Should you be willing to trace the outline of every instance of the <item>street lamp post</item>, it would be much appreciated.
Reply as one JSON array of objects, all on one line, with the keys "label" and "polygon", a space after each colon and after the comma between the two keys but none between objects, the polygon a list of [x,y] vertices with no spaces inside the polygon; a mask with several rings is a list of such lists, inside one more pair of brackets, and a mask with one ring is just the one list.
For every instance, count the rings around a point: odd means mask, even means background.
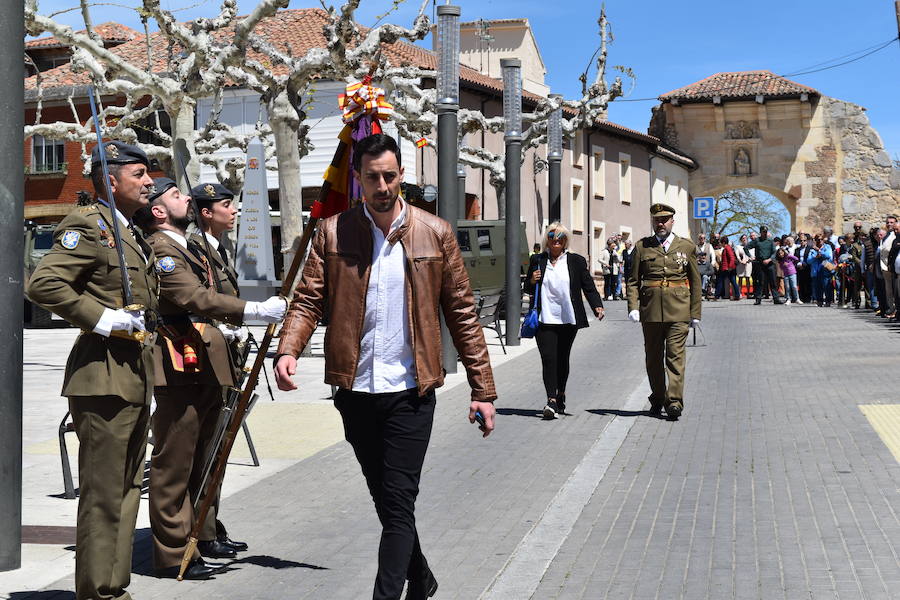
[{"label": "street lamp post", "polygon": [[3,483],[0,492],[0,571],[14,570],[21,567],[22,417],[23,311],[23,276],[24,250],[22,227],[24,220],[24,159],[20,150],[24,145],[24,39],[22,34],[24,21],[24,2],[4,2],[0,12],[0,71],[8,74],[0,85],[0,145],[12,150],[0,165],[0,271],[4,285],[0,287],[0,345],[4,352],[4,359],[0,365],[0,471]]},{"label": "street lamp post", "polygon": [[461,163],[457,163],[457,169],[456,174],[457,178],[458,204],[458,219],[467,219],[466,204],[466,169],[465,165]]},{"label": "street lamp post", "polygon": [[506,209],[505,213],[506,245],[505,316],[506,324],[506,346],[520,346],[519,332],[521,313],[520,247],[520,206],[522,111],[521,61],[517,59],[502,59],[501,64],[504,88],[503,95],[503,104],[505,127],[505,172],[506,180],[505,191]]},{"label": "street lamp post", "polygon": [[558,102],[557,107],[551,112],[548,124],[548,151],[549,173],[549,203],[548,210],[549,222],[561,221],[561,171],[562,149],[562,94],[551,94],[551,98]]},{"label": "street lamp post", "polygon": [[[436,111],[438,118],[438,138],[437,142],[438,162],[438,215],[449,223],[455,233],[459,213],[458,209],[459,199],[457,189],[458,134],[459,86],[459,18],[461,14],[461,7],[450,5],[438,5],[437,11],[438,58]],[[446,325],[442,319],[442,344],[443,366],[447,373],[457,373],[457,354]]]}]

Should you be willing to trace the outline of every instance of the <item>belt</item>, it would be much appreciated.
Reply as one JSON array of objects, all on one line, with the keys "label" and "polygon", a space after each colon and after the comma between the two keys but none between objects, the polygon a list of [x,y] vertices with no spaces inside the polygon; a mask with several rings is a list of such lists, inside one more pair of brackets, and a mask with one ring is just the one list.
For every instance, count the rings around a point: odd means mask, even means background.
[{"label": "belt", "polygon": [[[154,345],[156,336],[155,332],[145,331],[135,331],[130,334],[122,330],[112,330],[108,336],[126,340],[128,340],[146,346],[150,346]],[[82,329],[81,332],[83,335],[90,334],[97,335],[104,338],[104,336],[95,332]]]},{"label": "belt", "polygon": [[676,280],[672,281],[668,280],[652,280],[646,281],[641,282],[643,286],[648,287],[690,287],[689,281],[685,280]]}]

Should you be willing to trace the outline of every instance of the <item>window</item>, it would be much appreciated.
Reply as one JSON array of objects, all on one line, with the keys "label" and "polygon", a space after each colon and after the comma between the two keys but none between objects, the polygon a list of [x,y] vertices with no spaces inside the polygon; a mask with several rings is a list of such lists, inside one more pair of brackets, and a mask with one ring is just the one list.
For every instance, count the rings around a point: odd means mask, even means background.
[{"label": "window", "polygon": [[593,195],[600,198],[605,197],[606,193],[605,188],[605,162],[603,149],[595,146],[592,151],[592,183]]},{"label": "window", "polygon": [[[166,135],[171,135],[172,131],[170,119],[167,113],[163,110],[159,110],[155,115],[150,115],[136,123],[133,127],[137,135],[137,139],[139,143],[164,146],[167,145],[157,133],[160,128]],[[157,126],[157,115],[160,123]]]},{"label": "window", "polygon": [[570,212],[571,226],[572,232],[583,232],[585,228],[584,217],[584,213],[583,184],[582,180],[572,179],[571,184]]},{"label": "window", "polygon": [[476,229],[479,248],[479,250],[491,250],[491,246],[490,229]]},{"label": "window", "polygon": [[64,142],[60,140],[50,140],[36,134],[32,138],[32,155],[31,172],[38,173],[62,172],[66,169],[65,156],[65,149]]},{"label": "window", "polygon": [[583,165],[584,147],[583,134],[581,130],[577,130],[574,137],[571,142],[570,149],[571,147],[570,161],[571,165],[577,168],[581,168]]},{"label": "window", "polygon": [[467,252],[471,251],[471,248],[469,232],[468,230],[458,230],[457,233],[458,244],[460,248],[461,252]]},{"label": "window", "polygon": [[631,204],[631,164],[630,155],[622,153],[619,154],[620,171],[620,202]]}]

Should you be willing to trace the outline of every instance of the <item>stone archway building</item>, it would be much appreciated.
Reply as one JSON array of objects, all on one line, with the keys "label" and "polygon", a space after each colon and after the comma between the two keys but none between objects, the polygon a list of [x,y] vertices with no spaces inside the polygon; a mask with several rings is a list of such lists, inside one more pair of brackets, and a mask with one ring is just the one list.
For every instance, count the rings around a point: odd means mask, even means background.
[{"label": "stone archway building", "polygon": [[879,136],[871,126],[863,107],[822,95],[814,89],[794,82],[768,71],[749,71],[717,74],[660,96],[661,104],[654,108],[649,133],[691,156],[700,166],[690,174],[689,188],[693,197],[714,196],[734,188],[756,188],[772,194],[784,204],[791,217],[791,231],[817,231],[829,224],[838,232],[852,230],[853,220],[861,220],[868,224],[882,223],[885,215],[898,212],[897,192],[900,188],[900,173],[896,172]]}]

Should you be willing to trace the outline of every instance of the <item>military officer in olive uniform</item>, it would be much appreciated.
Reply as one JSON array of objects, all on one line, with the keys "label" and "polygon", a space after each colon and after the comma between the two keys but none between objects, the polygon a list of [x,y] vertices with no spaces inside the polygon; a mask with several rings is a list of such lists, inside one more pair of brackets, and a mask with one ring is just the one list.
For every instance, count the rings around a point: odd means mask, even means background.
[{"label": "military officer in olive uniform", "polygon": [[[192,233],[188,238],[206,251],[209,243],[210,258],[222,293],[239,296],[238,276],[225,247],[221,240],[224,233],[234,228],[237,211],[234,201],[234,195],[228,188],[216,182],[197,185],[190,192],[200,212],[199,222],[205,233],[206,239],[198,233]],[[213,522],[207,519],[201,534],[204,540],[213,539],[237,552],[248,550],[248,545],[244,542],[232,540],[224,524],[217,517]],[[221,329],[227,342],[231,345],[232,357],[241,357],[245,343],[246,329],[223,323]],[[240,365],[235,365],[235,380],[241,380]],[[217,516],[219,511],[219,497],[213,506]]]},{"label": "military officer in olive uniform", "polygon": [[[98,198],[96,203],[75,208],[57,227],[53,247],[36,269],[26,291],[31,300],[82,329],[68,358],[62,394],[67,397],[79,443],[79,493],[75,562],[76,600],[131,599],[126,589],[130,581],[133,534],[138,513],[149,422],[149,407],[153,389],[152,335],[134,335],[151,325],[147,318],[157,310],[158,284],[152,249],[128,226],[134,212],[147,203],[151,183],[148,158],[140,148],[117,141],[104,142],[110,185],[118,215],[113,215],[107,201],[98,148],[93,151],[91,175]],[[118,219],[125,264],[135,304],[125,307],[123,285],[112,219]]]},{"label": "military officer in olive uniform", "polygon": [[636,245],[627,289],[629,319],[642,324],[644,338],[646,367],[651,389],[651,414],[660,415],[664,407],[670,419],[675,420],[682,414],[684,401],[683,394],[685,359],[685,344],[690,326],[699,322],[701,315],[701,282],[695,245],[689,240],[672,234],[675,210],[668,205],[657,203],[651,206],[650,212],[655,235],[643,238]]},{"label": "military officer in olive uniform", "polygon": [[[153,415],[154,446],[150,472],[150,517],[154,543],[154,566],[159,576],[176,577],[194,519],[193,505],[199,494],[203,465],[222,405],[224,387],[235,385],[234,372],[225,337],[213,319],[235,326],[252,319],[277,322],[283,318],[287,305],[285,299],[275,296],[263,302],[248,302],[216,290],[210,262],[200,247],[186,238],[186,229],[193,219],[189,195],[181,194],[173,180],[156,179],[149,205],[135,214],[135,222],[149,234],[148,241],[154,250],[160,282],[160,328],[154,353],[156,410]],[[218,571],[220,566],[204,562],[198,548],[185,573],[185,579],[204,579]],[[215,540],[214,515],[209,516],[213,535],[200,543],[208,545],[208,555],[234,556],[234,550],[222,549]]]}]

